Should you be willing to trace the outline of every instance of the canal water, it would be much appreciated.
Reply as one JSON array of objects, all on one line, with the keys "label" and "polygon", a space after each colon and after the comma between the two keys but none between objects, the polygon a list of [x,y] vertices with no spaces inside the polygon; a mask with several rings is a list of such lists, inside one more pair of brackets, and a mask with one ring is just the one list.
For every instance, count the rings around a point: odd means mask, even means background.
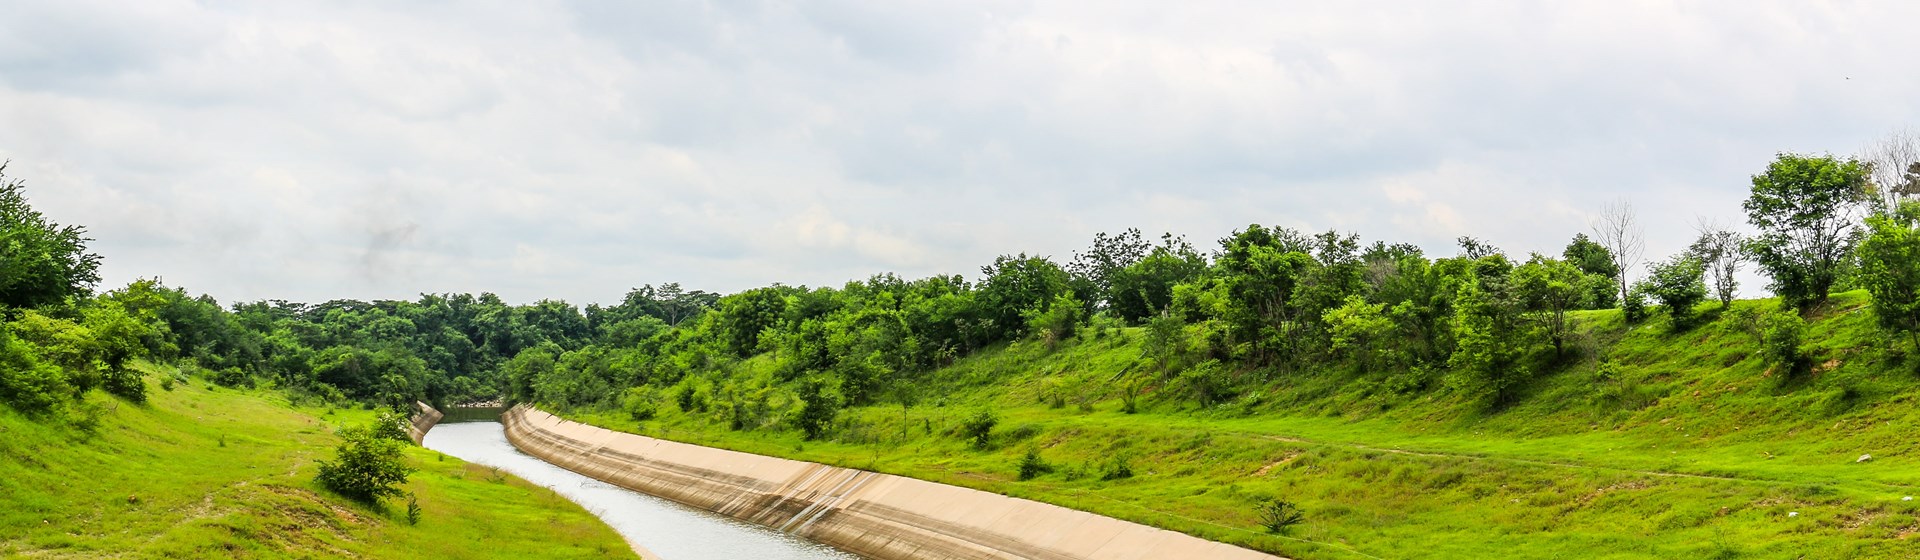
[{"label": "canal water", "polygon": [[746,559],[788,560],[852,560],[860,557],[799,537],[597,481],[520,452],[507,441],[502,424],[498,423],[499,409],[452,409],[446,412],[447,416],[426,435],[423,446],[477,464],[495,467],[551,489],[590,510],[633,543],[666,560],[723,560]]}]

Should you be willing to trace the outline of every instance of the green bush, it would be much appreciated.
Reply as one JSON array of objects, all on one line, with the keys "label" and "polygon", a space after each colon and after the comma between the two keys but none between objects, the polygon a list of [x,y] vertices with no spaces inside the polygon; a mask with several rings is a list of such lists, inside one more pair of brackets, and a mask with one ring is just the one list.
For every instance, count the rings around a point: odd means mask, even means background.
[{"label": "green bush", "polygon": [[1106,466],[1103,470],[1101,476],[1101,481],[1110,481],[1130,478],[1134,476],[1129,460],[1123,456],[1116,456]]},{"label": "green bush", "polygon": [[1029,448],[1018,463],[1018,480],[1028,480],[1053,472],[1053,467],[1043,461],[1036,448]]},{"label": "green bush", "polygon": [[960,434],[963,438],[970,440],[973,448],[980,450],[987,449],[991,442],[992,429],[997,425],[998,420],[989,410],[983,410],[961,423]]},{"label": "green bush", "polygon": [[1772,313],[1764,319],[1762,342],[1762,356],[1768,365],[1781,366],[1783,375],[1793,375],[1803,366],[1806,359],[1802,346],[1806,329],[1806,323],[1798,314],[1790,311]]},{"label": "green bush", "polygon": [[622,408],[634,421],[642,421],[649,420],[657,416],[658,408],[658,398],[653,387],[646,385],[641,385],[627,390],[622,398]]},{"label": "green bush", "polygon": [[343,440],[336,450],[335,460],[319,460],[319,471],[316,480],[325,487],[344,496],[369,503],[378,502],[382,497],[403,495],[398,485],[406,483],[413,469],[404,463],[402,443],[381,435],[385,430],[376,426],[345,428],[340,433]]}]

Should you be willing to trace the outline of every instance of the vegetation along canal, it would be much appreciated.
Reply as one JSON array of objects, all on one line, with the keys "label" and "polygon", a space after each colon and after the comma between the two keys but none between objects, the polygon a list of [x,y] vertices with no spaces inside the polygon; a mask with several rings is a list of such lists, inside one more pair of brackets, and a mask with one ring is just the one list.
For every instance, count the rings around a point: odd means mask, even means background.
[{"label": "vegetation along canal", "polygon": [[457,409],[448,410],[447,417],[424,437],[425,447],[474,463],[493,467],[552,489],[592,511],[631,542],[666,560],[736,559],[743,558],[799,560],[852,559],[856,556],[782,532],[683,506],[672,501],[616,487],[554,465],[519,451],[507,441],[502,424],[497,421],[500,409]]}]

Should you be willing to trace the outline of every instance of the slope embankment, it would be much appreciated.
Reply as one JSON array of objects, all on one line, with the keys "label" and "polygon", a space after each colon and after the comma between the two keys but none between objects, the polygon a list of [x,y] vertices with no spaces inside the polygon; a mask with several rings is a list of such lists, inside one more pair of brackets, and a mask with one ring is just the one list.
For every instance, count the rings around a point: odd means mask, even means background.
[{"label": "slope embankment", "polygon": [[796,534],[875,559],[1047,559],[1051,560],[1183,558],[1274,560],[1274,556],[1169,531],[1033,501],[891,475],[703,447],[620,432],[573,422],[524,405],[509,410],[502,418],[509,440],[523,451],[569,469],[617,485]]}]

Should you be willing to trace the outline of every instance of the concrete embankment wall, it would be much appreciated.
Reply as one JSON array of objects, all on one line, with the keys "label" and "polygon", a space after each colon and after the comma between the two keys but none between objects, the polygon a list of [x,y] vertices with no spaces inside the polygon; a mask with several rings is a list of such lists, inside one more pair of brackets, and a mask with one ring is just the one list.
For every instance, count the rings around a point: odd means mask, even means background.
[{"label": "concrete embankment wall", "polygon": [[422,444],[425,436],[443,417],[442,412],[423,402],[415,401],[414,412],[410,417],[410,424],[408,428],[410,438],[417,445]]},{"label": "concrete embankment wall", "polygon": [[909,478],[697,446],[608,430],[565,420],[525,405],[510,409],[502,418],[509,441],[524,452],[602,481],[789,532],[878,560],[915,559],[1176,559],[1273,560],[1277,557],[1170,531],[1037,502]]}]

